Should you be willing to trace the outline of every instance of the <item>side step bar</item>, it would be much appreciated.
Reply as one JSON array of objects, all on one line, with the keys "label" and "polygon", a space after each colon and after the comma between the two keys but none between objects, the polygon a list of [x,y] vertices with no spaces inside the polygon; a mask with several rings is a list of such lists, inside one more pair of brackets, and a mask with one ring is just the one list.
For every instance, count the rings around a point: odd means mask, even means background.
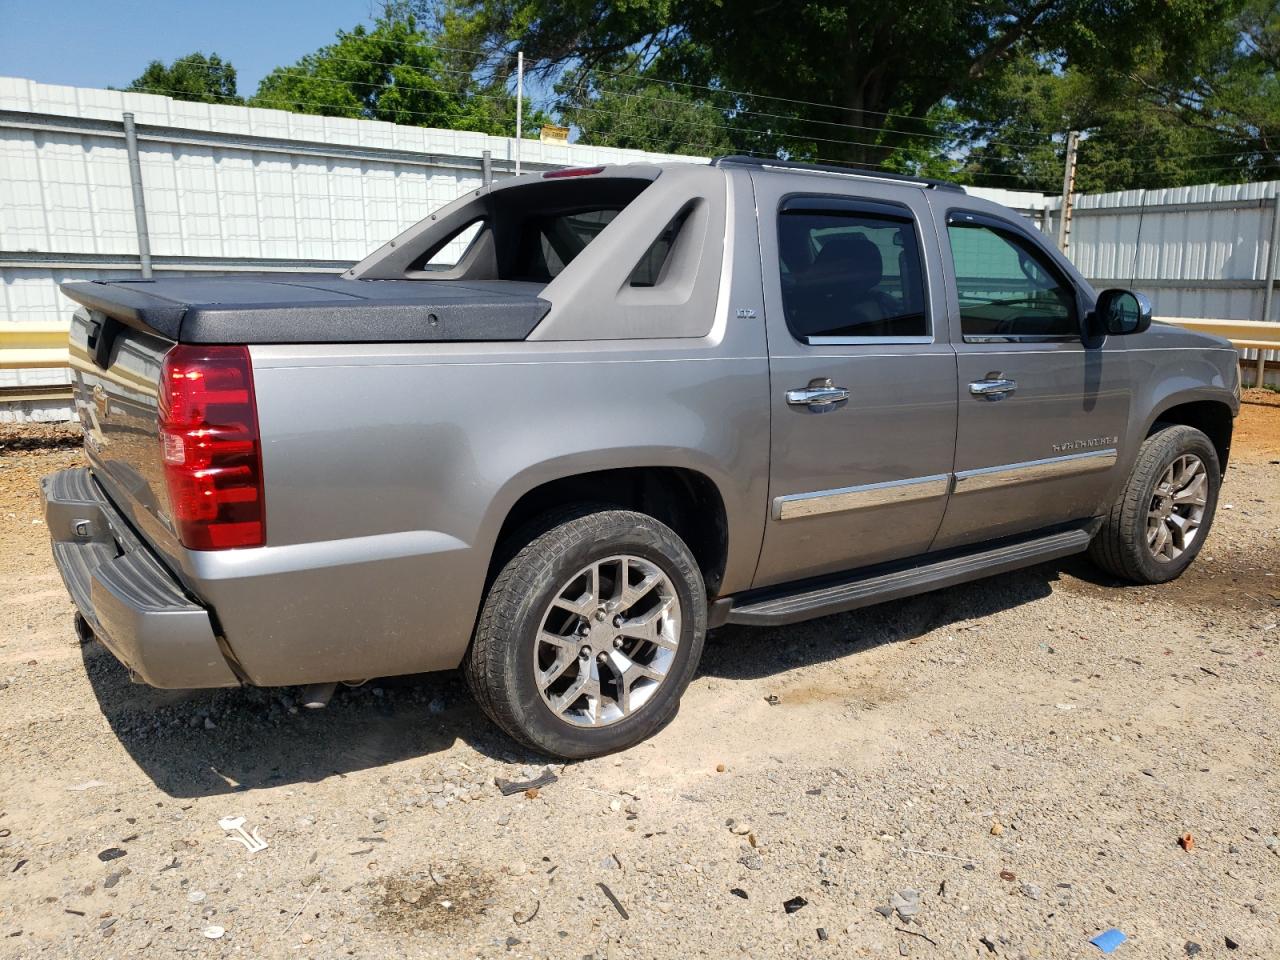
[{"label": "side step bar", "polygon": [[870,573],[832,584],[774,595],[758,600],[745,599],[741,605],[735,603],[728,612],[727,623],[766,626],[785,625],[931,591],[1078,553],[1087,549],[1096,523],[1084,528],[1072,529],[883,573]]}]

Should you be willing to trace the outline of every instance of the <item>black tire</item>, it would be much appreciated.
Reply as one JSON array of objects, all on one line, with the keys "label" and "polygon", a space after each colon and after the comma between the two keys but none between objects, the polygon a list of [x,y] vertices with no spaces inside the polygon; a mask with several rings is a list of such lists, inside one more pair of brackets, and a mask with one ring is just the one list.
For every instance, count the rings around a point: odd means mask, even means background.
[{"label": "black tire", "polygon": [[[675,715],[682,695],[697,668],[705,637],[707,603],[702,573],[687,546],[670,528],[649,516],[631,511],[589,506],[563,511],[524,533],[528,542],[506,562],[489,588],[463,668],[469,686],[482,710],[511,737],[532,749],[564,759],[581,759],[603,755],[635,745],[655,733]],[[646,702],[629,715],[604,727],[577,726],[559,717],[543,699],[535,677],[536,638],[549,604],[575,573],[593,563],[618,554],[634,555],[656,565],[668,577],[680,604],[680,638],[664,678]]]},{"label": "black tire", "polygon": [[[1129,479],[1104,519],[1103,525],[1090,545],[1090,557],[1097,566],[1117,577],[1139,584],[1156,584],[1171,581],[1182,574],[1198,554],[1209,532],[1215,512],[1221,483],[1221,470],[1215,447],[1206,435],[1197,429],[1183,425],[1157,424],[1155,430],[1142,444]],[[1181,555],[1173,559],[1158,560],[1147,544],[1147,516],[1152,504],[1156,486],[1165,470],[1178,458],[1186,454],[1195,454],[1205,466],[1207,475],[1206,501],[1198,533]]]}]

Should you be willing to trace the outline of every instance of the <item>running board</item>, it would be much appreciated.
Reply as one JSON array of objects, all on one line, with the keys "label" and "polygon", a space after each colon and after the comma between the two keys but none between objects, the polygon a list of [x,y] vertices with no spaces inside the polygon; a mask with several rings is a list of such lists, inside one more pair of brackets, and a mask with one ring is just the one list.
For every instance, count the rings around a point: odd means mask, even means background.
[{"label": "running board", "polygon": [[991,548],[879,574],[872,573],[820,587],[794,591],[733,605],[728,612],[727,623],[764,626],[785,625],[918,594],[1009,571],[1085,551],[1090,543],[1094,524]]}]

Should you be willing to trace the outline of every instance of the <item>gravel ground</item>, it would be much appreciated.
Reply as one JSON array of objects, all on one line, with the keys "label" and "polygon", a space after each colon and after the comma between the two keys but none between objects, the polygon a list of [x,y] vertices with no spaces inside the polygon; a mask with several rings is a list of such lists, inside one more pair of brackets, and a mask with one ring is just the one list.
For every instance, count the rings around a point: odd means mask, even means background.
[{"label": "gravel ground", "polygon": [[[1116,957],[1280,957],[1280,693],[1280,397],[1259,395],[1246,405],[1216,527],[1199,562],[1177,584],[1123,589],[1076,559],[784,630],[717,630],[676,720],[652,741],[619,756],[554,768],[558,781],[503,797],[494,778],[527,779],[544,769],[486,724],[453,674],[378,682],[339,694],[326,711],[298,712],[289,689],[183,693],[136,687],[100,645],[75,642],[71,606],[50,560],[35,485],[39,476],[81,459],[55,431],[0,434],[0,809],[0,957],[86,957],[1095,957],[1090,938],[1114,926],[1128,935]],[[218,824],[240,816],[269,846],[251,854]]]}]

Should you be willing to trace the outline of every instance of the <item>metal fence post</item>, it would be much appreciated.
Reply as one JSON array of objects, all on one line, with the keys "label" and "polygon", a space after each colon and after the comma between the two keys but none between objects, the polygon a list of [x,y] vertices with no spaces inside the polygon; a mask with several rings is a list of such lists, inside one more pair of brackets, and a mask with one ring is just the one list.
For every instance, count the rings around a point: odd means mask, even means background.
[{"label": "metal fence post", "polygon": [[151,279],[152,275],[151,255],[142,178],[136,132],[133,112],[123,112],[123,124],[129,164],[141,273],[142,279]]},{"label": "metal fence post", "polygon": [[[1273,319],[1274,290],[1277,281],[1278,263],[1280,259],[1280,208],[1280,187],[1277,187],[1272,206],[1273,211],[1272,226],[1265,273],[1265,284],[1262,320],[1267,323]],[[1266,351],[1260,349],[1258,354],[1255,386],[1263,386],[1265,378]]]},{"label": "metal fence post", "polygon": [[486,149],[482,151],[481,163],[482,179],[482,184],[486,187],[492,185],[492,155],[491,151]]}]

